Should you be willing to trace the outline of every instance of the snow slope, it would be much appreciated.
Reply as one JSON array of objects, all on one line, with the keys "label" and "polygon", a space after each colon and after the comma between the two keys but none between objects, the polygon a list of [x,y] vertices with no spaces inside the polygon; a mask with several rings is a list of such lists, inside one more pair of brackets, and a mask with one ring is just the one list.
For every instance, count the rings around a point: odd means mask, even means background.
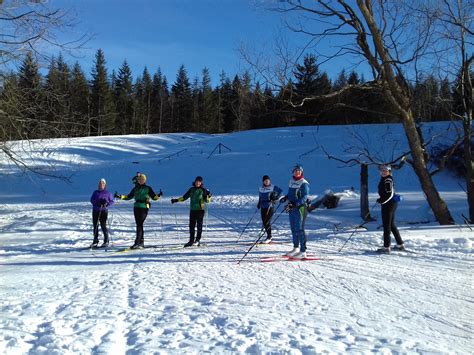
[{"label": "snow slope", "polygon": [[[398,224],[410,252],[375,255],[369,252],[381,244],[380,207],[372,210],[377,219],[365,229],[353,229],[359,225],[359,167],[342,167],[342,163],[328,159],[323,149],[345,160],[355,156],[360,148],[368,147],[383,161],[407,150],[400,125],[369,125],[365,126],[301,127],[270,129],[221,135],[185,134],[97,137],[52,140],[16,148],[42,172],[70,176],[70,184],[46,177],[22,175],[2,162],[0,166],[0,352],[9,354],[170,353],[234,352],[311,354],[324,352],[341,353],[473,353],[474,310],[472,232],[462,221],[461,213],[467,214],[466,197],[460,186],[463,182],[447,173],[438,174],[434,180],[459,225],[437,226],[410,167],[395,172],[397,190],[405,197],[397,213]],[[286,191],[293,164],[302,163],[314,198],[329,188],[343,196],[338,209],[318,209],[307,219],[308,250],[320,260],[308,262],[281,261],[262,263],[261,258],[280,255],[292,247],[287,215],[277,210],[274,228],[275,244],[255,247],[239,265],[238,261],[258,236],[261,225],[256,211],[257,189],[264,173]],[[151,247],[141,251],[119,252],[120,248],[131,245],[134,238],[133,202],[119,201],[111,208],[109,221],[113,246],[109,251],[85,249],[91,243],[91,211],[89,199],[100,177],[106,177],[109,190],[127,193],[132,187],[130,179],[138,171],[145,172],[152,188],[164,190],[164,198],[152,206],[145,225],[145,244]],[[170,205],[170,198],[183,195],[196,175],[201,175],[214,196],[208,210],[203,239],[205,247],[181,249],[176,247],[187,242],[188,203]],[[425,126],[425,132],[445,141],[453,137],[453,127],[445,122]],[[370,204],[375,203],[378,172],[370,168]],[[249,227],[239,240],[239,235],[250,219]],[[350,241],[339,251],[349,237]]]}]

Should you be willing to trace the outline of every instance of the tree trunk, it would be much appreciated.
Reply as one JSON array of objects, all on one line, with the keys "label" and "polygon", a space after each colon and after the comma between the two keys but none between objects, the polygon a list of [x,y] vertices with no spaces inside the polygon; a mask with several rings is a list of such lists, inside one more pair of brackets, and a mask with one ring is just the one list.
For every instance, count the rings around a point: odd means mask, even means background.
[{"label": "tree trunk", "polygon": [[432,210],[438,222],[442,225],[447,225],[454,224],[454,221],[448,209],[446,204],[439,194],[433,182],[432,177],[429,173],[424,158],[424,150],[419,140],[419,136],[416,130],[416,126],[411,111],[404,112],[402,121],[407,137],[413,160],[413,166],[414,170],[417,175],[430,207]]},{"label": "tree trunk", "polygon": [[469,217],[470,223],[474,223],[474,163],[472,157],[471,144],[470,139],[472,132],[472,128],[470,122],[472,122],[472,111],[471,113],[471,120],[464,120],[464,158],[466,170],[466,185],[468,201],[469,209]]},{"label": "tree trunk", "polygon": [[369,208],[368,187],[368,165],[366,164],[361,164],[361,170],[360,174],[361,178],[360,183],[360,204],[361,218],[365,221],[367,221],[371,219]]}]

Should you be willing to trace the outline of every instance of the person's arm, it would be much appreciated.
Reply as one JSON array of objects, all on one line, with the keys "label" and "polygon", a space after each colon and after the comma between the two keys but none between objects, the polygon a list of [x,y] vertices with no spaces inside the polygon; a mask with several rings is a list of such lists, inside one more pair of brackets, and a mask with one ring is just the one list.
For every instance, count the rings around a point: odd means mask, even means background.
[{"label": "person's arm", "polygon": [[91,204],[94,206],[98,205],[98,202],[97,195],[96,191],[94,191],[90,199]]},{"label": "person's arm", "polygon": [[111,192],[108,192],[107,201],[108,206],[110,206],[114,204],[114,200],[113,196]]},{"label": "person's arm", "polygon": [[394,194],[393,183],[393,179],[389,178],[390,179],[386,179],[384,183],[384,192],[385,196],[382,198],[381,199],[381,204],[384,204],[391,200]]},{"label": "person's arm", "polygon": [[162,196],[162,192],[160,189],[160,191],[157,195],[154,191],[150,186],[149,189],[148,193],[149,197],[156,201],[157,200]]},{"label": "person's arm", "polygon": [[187,192],[181,197],[178,198],[178,201],[181,202],[182,202],[188,199],[190,196],[192,188],[189,188]]},{"label": "person's arm", "polygon": [[128,195],[123,195],[119,194],[118,197],[119,199],[124,200],[129,200],[133,198],[134,198],[135,192],[135,186],[130,192]]},{"label": "person's arm", "polygon": [[298,207],[305,204],[306,201],[309,193],[309,184],[305,183],[303,183],[300,189],[301,195],[301,196],[295,203],[296,206]]},{"label": "person's arm", "polygon": [[282,189],[277,186],[275,186],[273,191],[270,195],[270,200],[273,201],[277,201],[280,196],[282,192]]},{"label": "person's arm", "polygon": [[208,189],[203,186],[202,185],[203,195],[203,200],[205,203],[209,203],[211,200],[211,193]]}]

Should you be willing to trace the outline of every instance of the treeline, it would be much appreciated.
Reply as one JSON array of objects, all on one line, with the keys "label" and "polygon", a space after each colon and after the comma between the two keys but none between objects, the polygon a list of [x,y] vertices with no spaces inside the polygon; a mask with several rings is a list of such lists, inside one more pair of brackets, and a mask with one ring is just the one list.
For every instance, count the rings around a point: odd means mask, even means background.
[{"label": "treeline", "polygon": [[[170,84],[159,68],[152,76],[146,68],[135,80],[126,60],[117,72],[109,73],[103,51],[98,49],[93,69],[89,80],[78,63],[70,67],[61,56],[52,59],[46,75],[42,77],[36,60],[31,54],[27,55],[18,71],[5,77],[0,94],[0,122],[2,129],[3,140],[123,134],[136,134],[178,132],[201,132],[216,133],[294,125],[342,124],[398,122],[397,116],[393,114],[382,93],[355,72],[346,73],[343,69],[333,83],[326,73],[320,71],[315,57],[311,55],[305,56],[303,64],[296,66],[293,79],[283,87],[277,89],[257,83],[253,85],[249,74],[235,75],[232,80],[222,71],[217,86],[212,87],[210,70],[203,69],[201,77],[191,81],[184,66],[180,66],[174,83]],[[448,80],[439,80],[429,75],[411,87],[413,94],[413,111],[417,119],[425,121],[445,120],[450,118],[455,100],[456,93]]]}]

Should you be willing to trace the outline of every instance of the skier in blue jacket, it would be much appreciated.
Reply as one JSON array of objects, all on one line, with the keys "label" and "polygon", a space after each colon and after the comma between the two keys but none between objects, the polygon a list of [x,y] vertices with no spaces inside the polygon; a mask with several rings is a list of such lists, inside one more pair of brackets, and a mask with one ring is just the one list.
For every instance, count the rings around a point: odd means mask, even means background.
[{"label": "skier in blue jacket", "polygon": [[261,212],[261,216],[263,227],[267,234],[267,238],[261,243],[267,244],[271,242],[272,238],[271,224],[270,222],[272,217],[274,213],[274,204],[278,199],[282,192],[282,190],[277,186],[272,184],[269,175],[264,175],[262,179],[262,185],[259,189],[259,198],[258,202],[257,207]]},{"label": "skier in blue jacket", "polygon": [[289,189],[287,195],[282,197],[279,201],[284,202],[288,201],[287,209],[289,213],[289,217],[293,240],[293,244],[294,248],[285,255],[295,258],[302,259],[306,258],[306,235],[304,229],[304,225],[307,214],[306,202],[309,192],[309,183],[304,178],[302,166],[296,165],[293,169],[293,175],[289,182]]}]

